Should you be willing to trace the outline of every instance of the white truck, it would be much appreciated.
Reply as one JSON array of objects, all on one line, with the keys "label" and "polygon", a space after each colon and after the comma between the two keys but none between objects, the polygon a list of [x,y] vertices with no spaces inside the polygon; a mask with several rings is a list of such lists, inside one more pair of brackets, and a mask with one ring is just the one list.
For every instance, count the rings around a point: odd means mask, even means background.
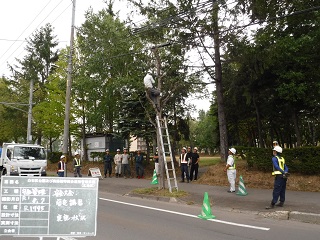
[{"label": "white truck", "polygon": [[46,176],[47,162],[45,149],[39,145],[31,144],[4,143],[3,143],[1,155],[0,160],[0,167],[1,175],[22,176]]}]

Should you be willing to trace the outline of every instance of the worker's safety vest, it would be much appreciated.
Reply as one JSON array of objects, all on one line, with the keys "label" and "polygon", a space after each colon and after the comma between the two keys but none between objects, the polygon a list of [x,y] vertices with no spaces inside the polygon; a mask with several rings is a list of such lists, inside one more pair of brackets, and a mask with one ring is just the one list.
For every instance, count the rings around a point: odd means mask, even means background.
[{"label": "worker's safety vest", "polygon": [[64,172],[65,164],[63,161],[60,161],[59,165],[60,167],[58,170],[58,172]]},{"label": "worker's safety vest", "polygon": [[[276,157],[278,160],[278,164],[280,168],[280,169],[284,171],[285,159],[282,157],[280,157],[276,156]],[[274,165],[273,167],[273,170],[272,175],[276,175],[283,174],[282,172],[274,169]]]},{"label": "worker's safety vest", "polygon": [[184,156],[182,153],[180,157],[181,164],[187,164],[188,163],[186,159],[187,154],[185,152]]},{"label": "worker's safety vest", "polygon": [[235,158],[233,155],[232,157],[234,160],[233,165],[228,168],[228,170],[235,170],[236,169]]},{"label": "worker's safety vest", "polygon": [[81,163],[80,159],[75,158],[75,160],[74,158],[76,165],[75,163],[75,167],[80,167],[81,166],[80,161]]}]

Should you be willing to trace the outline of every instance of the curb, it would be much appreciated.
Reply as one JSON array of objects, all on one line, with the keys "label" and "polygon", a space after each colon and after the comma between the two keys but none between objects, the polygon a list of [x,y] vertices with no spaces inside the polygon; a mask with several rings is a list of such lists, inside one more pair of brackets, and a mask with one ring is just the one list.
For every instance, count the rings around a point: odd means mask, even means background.
[{"label": "curb", "polygon": [[294,211],[274,211],[270,212],[259,212],[258,215],[267,218],[271,218],[281,220],[290,220],[302,222],[306,223],[319,224],[320,224],[320,214],[309,213]]},{"label": "curb", "polygon": [[127,196],[139,198],[151,200],[157,201],[168,202],[175,202],[173,203],[180,202],[174,197],[163,197],[159,196],[147,195],[132,193],[127,193],[129,194],[124,194]]},{"label": "curb", "polygon": [[[294,211],[274,211],[270,212],[262,211],[264,212],[249,211],[266,218],[269,218],[281,220],[290,220],[314,224],[319,224],[320,226],[320,214],[309,213]],[[156,201],[171,202],[176,203],[180,202],[184,204],[188,204],[186,202],[178,198],[172,197],[166,197],[147,195],[133,193],[129,193],[124,195],[139,198],[152,200]],[[241,210],[237,212],[242,212]]]},{"label": "curb", "polygon": [[293,212],[289,212],[289,219],[291,220],[303,222],[307,223],[320,224],[320,214],[308,213],[301,212],[295,211],[291,211]]}]

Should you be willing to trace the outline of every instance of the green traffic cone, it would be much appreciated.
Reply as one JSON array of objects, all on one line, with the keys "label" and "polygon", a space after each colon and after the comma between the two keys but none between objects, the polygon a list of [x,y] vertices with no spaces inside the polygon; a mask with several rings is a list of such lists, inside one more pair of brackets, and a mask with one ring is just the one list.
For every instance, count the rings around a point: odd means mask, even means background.
[{"label": "green traffic cone", "polygon": [[156,170],[154,169],[153,177],[152,180],[151,184],[156,185],[154,184],[158,184],[157,173],[156,175]]},{"label": "green traffic cone", "polygon": [[198,215],[198,217],[205,220],[209,219],[213,219],[217,218],[213,215],[212,214],[211,210],[210,203],[209,199],[208,194],[206,191],[204,194],[204,198],[203,202],[202,211],[200,215]]},{"label": "green traffic cone", "polygon": [[241,177],[243,176],[240,176],[240,180],[239,184],[238,191],[236,194],[240,196],[244,196],[248,195],[248,194],[245,187],[243,178]]}]

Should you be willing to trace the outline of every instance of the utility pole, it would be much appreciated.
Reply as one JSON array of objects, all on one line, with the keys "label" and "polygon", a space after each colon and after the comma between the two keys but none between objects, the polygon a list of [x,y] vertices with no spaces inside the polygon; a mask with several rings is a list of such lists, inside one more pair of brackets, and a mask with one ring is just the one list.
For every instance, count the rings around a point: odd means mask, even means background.
[{"label": "utility pole", "polygon": [[[159,160],[158,158],[159,164],[159,172],[160,176],[159,180],[159,184],[158,188],[160,189],[164,189],[165,187],[165,171],[164,158],[165,154],[162,151],[162,149],[160,141],[160,133],[158,128],[156,128],[157,142],[158,152]],[[162,85],[162,81],[163,75],[161,75],[161,61],[160,56],[157,49],[168,46],[172,43],[168,42],[166,43],[155,46],[154,45],[151,49],[153,53],[155,58],[156,68],[156,75],[158,79],[157,86],[161,93]],[[162,110],[164,106],[163,106],[166,102],[162,101],[160,95],[157,99],[157,102],[158,108],[153,104],[156,114],[159,119],[162,119]],[[151,98],[150,101],[152,102]]]},{"label": "utility pole", "polygon": [[33,92],[34,82],[32,78],[30,82],[29,100],[29,104],[28,117],[27,134],[27,143],[31,143],[32,139],[31,131],[32,127],[32,113],[33,97]]},{"label": "utility pole", "polygon": [[[68,63],[67,78],[66,94],[65,115],[64,126],[63,147],[63,153],[66,157],[66,158],[68,162],[68,148],[70,117],[71,94],[72,76],[72,70],[73,72],[72,63],[73,50],[74,34],[75,13],[76,0],[73,0],[72,17],[71,29],[70,46]],[[65,173],[64,175],[66,178],[67,174],[67,170],[65,167]]]}]

